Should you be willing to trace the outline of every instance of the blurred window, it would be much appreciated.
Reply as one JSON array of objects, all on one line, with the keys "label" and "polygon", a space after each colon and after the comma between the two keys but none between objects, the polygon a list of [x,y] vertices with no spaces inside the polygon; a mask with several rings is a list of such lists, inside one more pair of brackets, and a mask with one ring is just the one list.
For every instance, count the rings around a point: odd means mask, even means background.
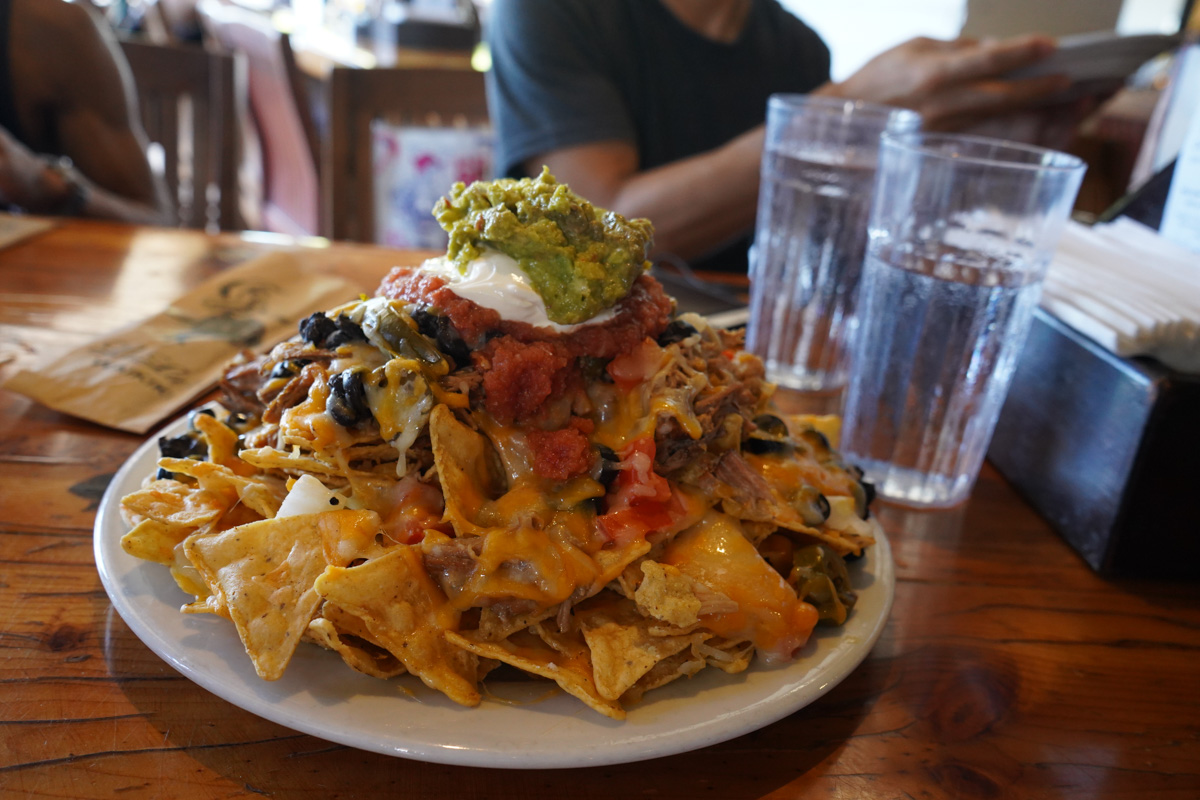
[{"label": "blurred window", "polygon": [[832,51],[831,75],[835,81],[845,79],[873,57],[891,47],[916,36],[950,39],[959,35],[965,16],[966,0],[855,0],[851,2],[829,2],[825,0],[780,0],[781,4],[819,33]]}]

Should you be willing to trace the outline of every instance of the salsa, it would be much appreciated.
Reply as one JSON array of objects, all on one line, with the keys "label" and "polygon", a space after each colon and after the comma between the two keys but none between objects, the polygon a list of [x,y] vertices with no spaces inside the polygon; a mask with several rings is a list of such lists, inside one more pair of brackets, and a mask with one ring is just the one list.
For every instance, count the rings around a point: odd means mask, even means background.
[{"label": "salsa", "polygon": [[631,350],[648,337],[656,338],[669,324],[674,306],[657,281],[647,274],[639,276],[611,319],[583,326],[566,335],[520,322],[501,319],[497,312],[455,295],[444,279],[411,267],[395,267],[378,289],[378,295],[427,308],[446,318],[471,351],[471,360],[483,378],[487,410],[498,419],[527,421],[539,417],[554,397],[566,397],[580,379],[581,358],[608,360]]},{"label": "salsa", "polygon": [[455,184],[449,195],[438,200],[433,215],[449,235],[447,257],[461,271],[488,246],[514,258],[544,302],[549,319],[559,324],[578,324],[588,320],[626,298],[636,278],[645,271],[653,234],[652,224],[646,219],[629,219],[593,205],[575,194],[544,168],[539,177]]}]

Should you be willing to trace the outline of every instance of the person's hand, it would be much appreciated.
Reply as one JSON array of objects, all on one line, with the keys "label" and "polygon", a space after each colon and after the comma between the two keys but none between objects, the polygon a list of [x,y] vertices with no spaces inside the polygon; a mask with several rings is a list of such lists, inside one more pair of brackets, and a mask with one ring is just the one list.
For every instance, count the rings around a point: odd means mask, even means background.
[{"label": "person's hand", "polygon": [[1054,75],[1020,79],[1002,78],[1009,71],[1037,62],[1055,51],[1056,43],[1052,38],[1033,35],[1001,40],[978,40],[963,38],[951,42],[917,37],[877,56],[844,82],[831,85],[822,93],[912,109],[921,113],[925,130],[950,130],[959,129],[991,117],[1027,108],[1068,88],[1072,82],[1064,76]]},{"label": "person's hand", "polygon": [[66,180],[47,164],[45,160],[31,151],[4,128],[0,126],[0,201],[32,213],[54,213],[67,198],[71,190]]}]

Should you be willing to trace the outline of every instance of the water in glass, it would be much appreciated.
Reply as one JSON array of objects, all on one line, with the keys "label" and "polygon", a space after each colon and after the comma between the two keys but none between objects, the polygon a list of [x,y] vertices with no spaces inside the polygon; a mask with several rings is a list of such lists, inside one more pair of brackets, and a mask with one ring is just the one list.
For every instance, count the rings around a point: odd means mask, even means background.
[{"label": "water in glass", "polygon": [[875,166],[873,156],[868,163],[852,163],[826,152],[811,156],[769,151],[764,154],[752,280],[761,284],[753,294],[747,348],[764,359],[769,379],[787,388],[807,391],[837,389],[846,382],[846,359],[855,331],[855,304],[864,253]]},{"label": "water in glass", "polygon": [[896,246],[873,244],[865,263],[860,310],[862,345],[856,353],[856,368],[847,390],[843,449],[848,461],[857,464],[885,497],[918,505],[951,506],[966,498],[978,473],[1038,299],[1041,283],[1028,267],[941,244],[935,252],[919,252],[912,245]]}]

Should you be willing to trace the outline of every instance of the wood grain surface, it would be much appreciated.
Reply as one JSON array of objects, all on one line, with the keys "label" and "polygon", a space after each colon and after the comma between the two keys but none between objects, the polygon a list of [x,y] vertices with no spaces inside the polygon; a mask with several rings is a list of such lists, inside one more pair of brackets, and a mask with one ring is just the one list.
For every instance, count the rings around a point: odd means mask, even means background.
[{"label": "wood grain surface", "polygon": [[[696,752],[627,765],[559,771],[504,771],[434,765],[352,750],[266,722],[212,695],[176,673],[142,644],[113,610],[98,578],[92,554],[92,526],[100,493],[140,439],[56,414],[18,395],[0,389],[0,796],[39,798],[612,798],[1151,798],[1200,799],[1200,586],[1099,579],[989,467],[966,506],[950,512],[914,513],[884,506],[879,514],[891,536],[899,578],[891,621],[867,661],[821,700],[757,732]],[[227,266],[287,242],[72,222],[0,252],[0,378],[158,310],[186,289]],[[365,247],[325,248],[329,268],[371,283],[393,263],[411,263],[420,256]]]}]

